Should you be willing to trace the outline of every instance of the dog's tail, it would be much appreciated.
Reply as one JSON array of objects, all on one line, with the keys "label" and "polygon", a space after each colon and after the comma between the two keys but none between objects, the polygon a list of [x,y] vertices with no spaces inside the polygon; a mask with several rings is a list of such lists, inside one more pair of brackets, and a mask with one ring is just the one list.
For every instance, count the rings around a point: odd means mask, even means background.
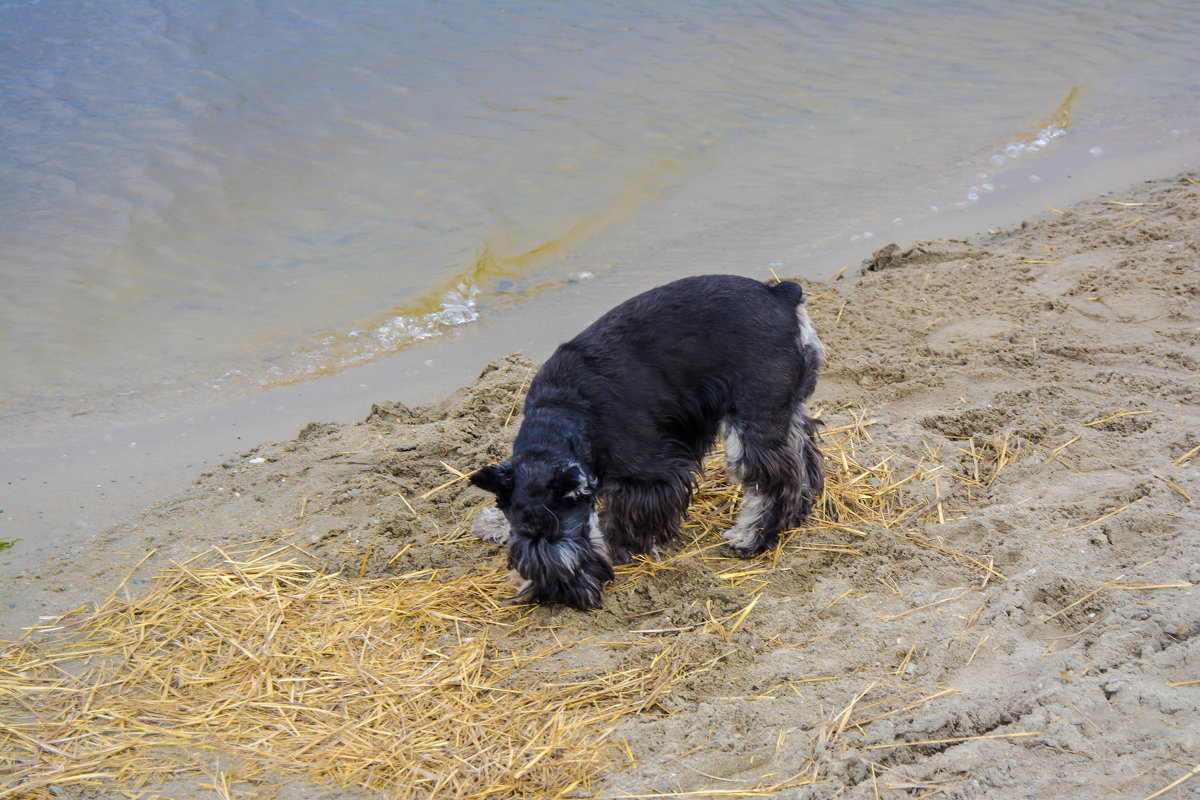
[{"label": "dog's tail", "polygon": [[803,289],[799,284],[791,281],[781,281],[769,288],[775,296],[793,308],[797,307],[803,300]]}]

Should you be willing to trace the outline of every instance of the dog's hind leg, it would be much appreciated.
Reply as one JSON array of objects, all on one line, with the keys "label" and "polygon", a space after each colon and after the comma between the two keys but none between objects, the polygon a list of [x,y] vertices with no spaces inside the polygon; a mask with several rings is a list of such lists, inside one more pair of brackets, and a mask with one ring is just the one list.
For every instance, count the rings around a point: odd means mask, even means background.
[{"label": "dog's hind leg", "polygon": [[774,548],[782,531],[802,523],[817,502],[823,487],[823,467],[815,436],[816,423],[807,417],[802,405],[796,404],[787,430],[756,434],[752,431],[739,431],[731,424],[724,425],[730,476],[742,484],[744,492],[743,504],[735,524],[724,535],[731,549],[739,555],[752,556]]},{"label": "dog's hind leg", "polygon": [[753,556],[775,547],[780,533],[790,525],[791,520],[798,518],[802,499],[795,480],[786,476],[794,476],[800,468],[801,460],[795,452],[785,446],[776,449],[766,460],[775,463],[781,469],[765,468],[743,463],[742,468],[743,503],[735,523],[724,535],[731,549],[740,556]]},{"label": "dog's hind leg", "polygon": [[800,453],[802,466],[801,485],[801,502],[798,518],[789,522],[787,526],[792,527],[802,524],[812,512],[823,495],[825,479],[824,459],[820,449],[817,433],[820,422],[809,417],[803,404],[799,404],[794,408],[791,433],[791,445]]}]

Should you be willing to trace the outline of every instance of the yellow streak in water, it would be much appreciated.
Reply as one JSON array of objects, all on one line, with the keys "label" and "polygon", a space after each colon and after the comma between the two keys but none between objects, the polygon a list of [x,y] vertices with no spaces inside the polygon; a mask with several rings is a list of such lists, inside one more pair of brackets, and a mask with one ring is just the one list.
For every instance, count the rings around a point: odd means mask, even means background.
[{"label": "yellow streak in water", "polygon": [[1070,91],[1066,99],[1057,107],[1053,113],[1037,124],[1036,128],[1019,135],[1009,146],[1029,147],[1037,145],[1036,150],[1048,143],[1047,139],[1052,139],[1063,134],[1069,128],[1071,107],[1082,92],[1082,88],[1078,85],[1074,85]]},{"label": "yellow streak in water", "polygon": [[[621,192],[597,212],[575,222],[562,234],[517,255],[507,256],[497,255],[486,242],[466,270],[450,277],[429,293],[388,310],[365,324],[366,334],[335,333],[296,353],[307,364],[272,381],[270,385],[293,384],[315,377],[323,377],[401,349],[415,341],[438,335],[448,328],[475,319],[475,297],[503,279],[519,280],[536,266],[547,263],[579,247],[582,243],[627,220],[647,202],[661,195],[683,170],[675,161],[661,157],[634,174]],[[521,293],[524,298],[564,285],[564,279],[530,285]],[[317,372],[308,371],[307,365],[316,363]],[[461,309],[461,316],[455,316],[454,309]]]}]

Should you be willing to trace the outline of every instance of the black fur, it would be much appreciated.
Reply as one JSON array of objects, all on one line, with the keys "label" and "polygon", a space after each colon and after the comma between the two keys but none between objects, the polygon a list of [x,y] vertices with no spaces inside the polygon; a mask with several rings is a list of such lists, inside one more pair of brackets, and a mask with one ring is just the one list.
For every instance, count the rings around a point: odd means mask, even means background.
[{"label": "black fur", "polygon": [[[745,486],[746,501],[736,526],[726,535],[736,553],[751,556],[776,546],[780,532],[803,522],[823,492],[823,465],[816,437],[816,422],[808,417],[803,405],[813,392],[825,357],[804,309],[802,287],[787,281],[771,286],[742,277],[716,275],[688,278],[654,289],[617,306],[573,339],[560,346],[532,380],[525,403],[525,416],[509,461],[482,468],[471,476],[471,483],[493,493],[511,528],[508,543],[508,562],[527,582],[518,596],[585,609],[600,605],[604,582],[612,578],[612,567],[675,537],[692,494],[702,458],[720,435],[725,436],[731,475]],[[598,521],[594,516],[600,498],[603,502]]]}]

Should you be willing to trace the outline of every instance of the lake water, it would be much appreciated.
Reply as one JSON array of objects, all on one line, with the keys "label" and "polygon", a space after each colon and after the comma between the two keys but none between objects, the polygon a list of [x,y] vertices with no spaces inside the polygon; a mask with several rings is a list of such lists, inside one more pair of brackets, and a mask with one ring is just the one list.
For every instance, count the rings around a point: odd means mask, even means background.
[{"label": "lake water", "polygon": [[0,198],[0,432],[50,434],[89,412],[162,413],[344,370],[451,332],[466,337],[492,314],[579,314],[570,299],[588,291],[619,297],[681,275],[707,271],[828,276],[875,247],[944,227],[1007,193],[1037,207],[1052,156],[1082,165],[1157,150],[1191,158],[1200,150],[1200,2],[1178,2],[658,2],[82,2],[0,2]]}]

